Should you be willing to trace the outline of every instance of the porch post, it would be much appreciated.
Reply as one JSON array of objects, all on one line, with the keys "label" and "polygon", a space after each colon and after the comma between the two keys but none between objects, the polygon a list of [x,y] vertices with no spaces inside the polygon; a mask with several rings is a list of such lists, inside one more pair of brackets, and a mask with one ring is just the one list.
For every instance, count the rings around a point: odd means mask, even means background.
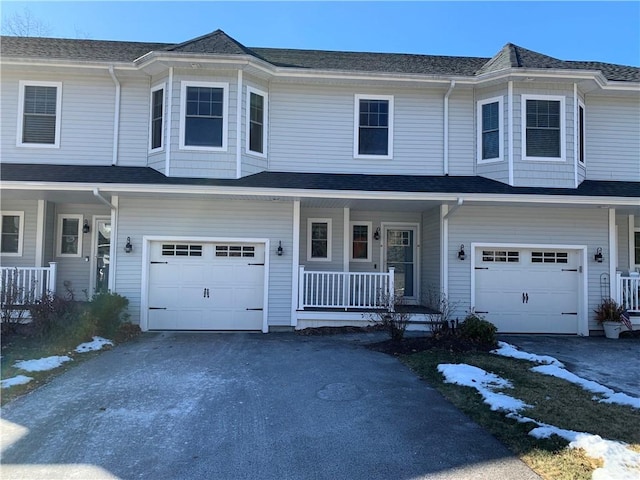
[{"label": "porch post", "polygon": [[622,305],[623,301],[622,288],[622,283],[621,272],[616,272],[615,281],[616,287],[617,285],[616,292],[616,297],[613,297],[617,304],[620,305],[624,306],[626,305]]},{"label": "porch post", "polygon": [[[616,212],[615,208],[609,208],[608,213],[608,226],[609,237],[608,241],[609,245],[609,278],[612,279],[616,277],[617,263],[617,244],[616,231],[615,216]],[[617,283],[610,282],[611,284],[611,289],[610,294],[611,298],[617,298],[618,287]]]},{"label": "porch post", "polygon": [[49,262],[50,267],[49,268],[49,273],[47,279],[47,289],[52,295],[56,293],[57,271],[57,262]]},{"label": "porch post", "polygon": [[298,286],[298,310],[304,310],[304,283],[305,269],[304,265],[299,267]]},{"label": "porch post", "polygon": [[349,270],[350,248],[350,208],[346,207],[343,210],[343,276],[342,274],[343,282],[343,304],[346,311],[351,304],[351,290]]},{"label": "porch post", "polygon": [[389,303],[388,307],[390,312],[395,311],[395,290],[394,277],[395,267],[389,267],[389,283],[388,281],[389,289],[388,295],[389,297]]},{"label": "porch post", "polygon": [[[292,268],[291,272],[292,276],[291,316],[290,324],[295,328],[297,325],[297,311],[300,307],[300,292],[302,291],[300,287],[300,281],[302,277],[299,272],[300,256],[300,200],[294,200],[292,207],[292,225],[293,229],[292,234]],[[296,282],[296,275],[300,275],[298,278]]]}]

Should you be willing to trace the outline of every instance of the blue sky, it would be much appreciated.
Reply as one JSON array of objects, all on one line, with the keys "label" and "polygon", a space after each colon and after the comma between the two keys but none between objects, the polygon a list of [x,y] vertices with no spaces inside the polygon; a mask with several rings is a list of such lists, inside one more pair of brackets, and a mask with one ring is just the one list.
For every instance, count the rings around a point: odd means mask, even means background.
[{"label": "blue sky", "polygon": [[491,57],[507,42],[565,60],[593,60],[629,65],[640,66],[640,1],[614,2],[506,2],[348,1],[260,2],[238,1],[231,2],[213,1],[183,2],[155,1],[23,2],[2,0],[1,13],[3,19],[28,8],[33,16],[49,25],[51,36],[62,37],[178,43],[220,28],[246,46],[434,54],[441,55]]}]

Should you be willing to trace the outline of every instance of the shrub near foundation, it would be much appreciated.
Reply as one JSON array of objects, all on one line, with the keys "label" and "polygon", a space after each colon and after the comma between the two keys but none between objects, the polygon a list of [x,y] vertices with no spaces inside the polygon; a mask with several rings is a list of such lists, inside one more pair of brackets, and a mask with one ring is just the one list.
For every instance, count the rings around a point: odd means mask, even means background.
[{"label": "shrub near foundation", "polygon": [[459,328],[459,335],[463,338],[483,346],[493,348],[497,347],[497,340],[496,336],[497,328],[490,322],[478,315],[473,313],[468,315],[460,325]]},{"label": "shrub near foundation", "polygon": [[105,292],[94,295],[88,305],[86,310],[82,315],[88,317],[89,321],[95,322],[96,328],[96,334],[108,338],[114,338],[121,326],[125,323],[129,316],[126,311],[129,302],[127,298],[115,293]]}]

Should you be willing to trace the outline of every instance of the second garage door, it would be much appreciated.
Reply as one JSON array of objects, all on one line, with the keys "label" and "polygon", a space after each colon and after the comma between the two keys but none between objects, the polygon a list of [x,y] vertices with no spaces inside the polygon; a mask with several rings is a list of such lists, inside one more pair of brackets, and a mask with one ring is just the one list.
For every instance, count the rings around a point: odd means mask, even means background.
[{"label": "second garage door", "polygon": [[580,272],[578,251],[555,249],[490,248],[478,247],[475,253],[475,311],[497,326],[500,333],[539,333],[574,334],[578,333]]},{"label": "second garage door", "polygon": [[150,257],[148,291],[148,329],[153,330],[261,330],[263,326],[265,255],[264,244],[242,243],[206,243],[152,242],[150,246]]}]

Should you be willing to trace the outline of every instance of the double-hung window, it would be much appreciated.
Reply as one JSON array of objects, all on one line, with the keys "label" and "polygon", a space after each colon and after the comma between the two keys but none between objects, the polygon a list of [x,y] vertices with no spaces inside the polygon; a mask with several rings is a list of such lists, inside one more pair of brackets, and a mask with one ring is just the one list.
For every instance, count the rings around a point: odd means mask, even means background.
[{"label": "double-hung window", "polygon": [[58,82],[19,81],[17,145],[22,146],[58,148],[60,143],[60,123],[61,111],[62,83]]},{"label": "double-hung window", "polygon": [[164,117],[164,99],[165,85],[161,84],[151,88],[150,109],[150,137],[149,151],[152,152],[160,150],[163,148]]},{"label": "double-hung window", "polygon": [[331,261],[331,236],[332,232],[331,223],[331,219],[309,218],[307,226],[307,261]]},{"label": "double-hung window", "polygon": [[82,254],[82,231],[83,219],[82,215],[66,214],[60,214],[58,218],[57,256],[64,257],[80,257]]},{"label": "double-hung window", "polygon": [[351,249],[350,260],[356,262],[370,262],[372,258],[372,245],[371,238],[372,222],[351,222]]},{"label": "double-hung window", "polygon": [[502,97],[496,97],[477,102],[477,109],[478,138],[477,143],[477,159],[478,163],[488,163],[502,160],[503,156],[503,143],[501,133],[503,122],[503,102]]},{"label": "double-hung window", "polygon": [[565,98],[561,96],[522,95],[522,131],[523,159],[530,160],[564,161],[565,157]]},{"label": "double-hung window", "polygon": [[355,95],[354,158],[393,158],[393,134],[394,100],[393,96],[369,95]]},{"label": "double-hung window", "polygon": [[0,255],[4,256],[22,256],[22,251],[24,224],[24,213],[15,211],[2,211],[1,215]]},{"label": "double-hung window", "polygon": [[228,83],[194,82],[182,81],[181,86],[180,146],[183,149],[218,151],[226,151],[227,147],[228,111]]},{"label": "double-hung window", "polygon": [[268,113],[267,94],[259,90],[247,86],[247,104],[246,119],[247,123],[246,130],[246,149],[248,153],[254,154],[260,156],[266,156],[267,148],[267,123]]}]

